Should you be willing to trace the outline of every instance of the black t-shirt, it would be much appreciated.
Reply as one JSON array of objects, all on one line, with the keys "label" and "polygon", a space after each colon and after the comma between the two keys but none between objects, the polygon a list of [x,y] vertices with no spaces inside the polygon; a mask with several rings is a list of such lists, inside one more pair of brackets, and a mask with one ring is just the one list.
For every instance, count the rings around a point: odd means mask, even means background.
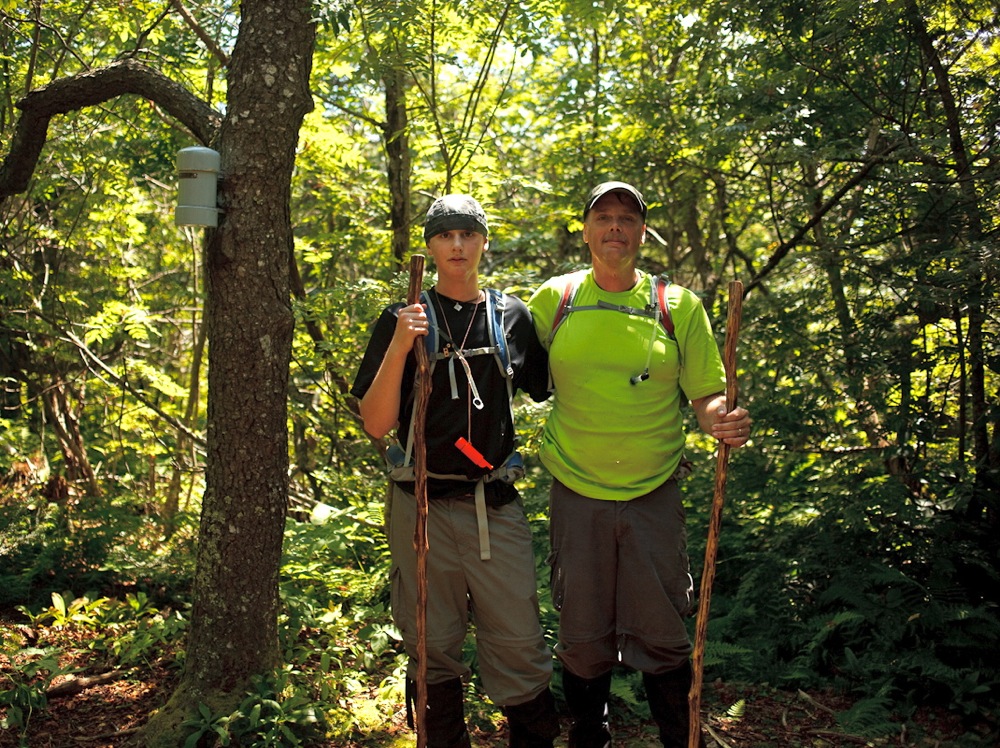
[{"label": "black t-shirt", "polygon": [[[514,432],[507,395],[507,383],[494,354],[467,356],[467,361],[483,404],[482,411],[473,406],[464,367],[454,358],[437,360],[432,375],[432,388],[428,402],[425,435],[428,472],[463,475],[473,482],[428,479],[428,498],[440,498],[472,495],[475,480],[490,471],[477,466],[454,446],[458,437],[466,437],[494,468],[500,466],[514,449]],[[548,398],[547,355],[537,339],[528,309],[522,301],[503,293],[503,323],[510,356],[514,389],[526,392],[537,402]],[[485,304],[461,303],[430,290],[427,295],[430,303],[434,304],[439,326],[438,347],[440,351],[455,337],[454,347],[458,347],[469,330],[463,349],[485,348],[490,346]],[[394,333],[398,311],[405,304],[397,303],[385,308],[376,322],[351,391],[359,399],[364,397],[375,377]],[[412,351],[408,356],[401,386],[402,393],[397,437],[405,448],[412,413],[416,367],[415,356]],[[487,498],[492,505],[501,504],[516,498],[516,490],[510,484],[494,481],[486,484]],[[449,370],[453,360],[458,399],[453,399]]]}]

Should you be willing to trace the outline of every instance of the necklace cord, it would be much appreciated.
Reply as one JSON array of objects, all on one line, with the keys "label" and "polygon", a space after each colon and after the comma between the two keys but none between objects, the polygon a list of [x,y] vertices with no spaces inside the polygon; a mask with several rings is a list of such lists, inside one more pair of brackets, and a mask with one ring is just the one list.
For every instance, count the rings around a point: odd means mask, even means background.
[{"label": "necklace cord", "polygon": [[[454,360],[458,359],[465,372],[467,381],[467,441],[471,443],[471,431],[472,409],[473,404],[478,411],[484,409],[484,403],[474,381],[470,366],[463,352],[471,332],[482,298],[482,292],[477,297],[470,318],[469,323],[460,344],[453,350],[453,357],[450,352],[445,351],[449,361],[449,375],[452,387],[453,399],[457,398],[457,386],[454,368]],[[435,294],[448,337],[452,346],[456,343],[439,293],[435,289]]]}]

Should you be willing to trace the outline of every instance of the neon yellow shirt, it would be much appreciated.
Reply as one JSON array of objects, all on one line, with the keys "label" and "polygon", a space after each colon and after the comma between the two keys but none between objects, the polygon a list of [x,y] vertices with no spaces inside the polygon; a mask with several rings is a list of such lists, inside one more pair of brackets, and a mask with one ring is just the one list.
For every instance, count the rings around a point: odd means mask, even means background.
[{"label": "neon yellow shirt", "polygon": [[[553,319],[570,275],[551,279],[539,287],[528,302],[539,338],[549,351],[549,362],[554,388],[553,407],[543,432],[539,458],[556,479],[577,493],[596,499],[627,500],[646,494],[666,481],[681,462],[685,444],[680,391],[692,400],[725,391],[725,369],[707,315],[699,298],[689,290],[671,283],[666,292],[677,341],[671,340],[658,320],[611,310],[579,310],[565,316],[553,340],[549,341]],[[573,274],[579,285],[572,306],[592,306],[599,301],[641,309],[650,304],[650,275],[640,272],[640,279],[630,291],[609,293],[596,286],[591,269]],[[648,379],[633,385],[629,380],[645,370],[652,335],[653,347]]]}]

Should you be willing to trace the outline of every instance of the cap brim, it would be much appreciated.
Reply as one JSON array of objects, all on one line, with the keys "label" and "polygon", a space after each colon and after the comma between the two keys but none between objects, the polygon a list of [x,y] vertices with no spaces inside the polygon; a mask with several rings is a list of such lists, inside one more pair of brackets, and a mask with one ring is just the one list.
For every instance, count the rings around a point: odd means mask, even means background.
[{"label": "cap brim", "polygon": [[606,195],[618,192],[629,195],[636,203],[640,210],[641,215],[645,218],[647,213],[647,206],[642,196],[636,189],[629,185],[621,182],[609,182],[597,186],[591,193],[588,200],[585,205],[584,216],[592,209],[596,202]]}]

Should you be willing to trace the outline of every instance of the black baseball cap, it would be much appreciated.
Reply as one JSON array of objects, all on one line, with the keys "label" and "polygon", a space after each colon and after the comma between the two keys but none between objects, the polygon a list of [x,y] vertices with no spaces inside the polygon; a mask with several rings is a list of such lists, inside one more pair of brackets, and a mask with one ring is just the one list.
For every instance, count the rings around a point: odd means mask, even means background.
[{"label": "black baseball cap", "polygon": [[584,218],[599,199],[605,195],[614,192],[623,192],[629,194],[637,203],[640,209],[641,214],[644,220],[647,214],[647,205],[642,195],[636,188],[629,184],[619,181],[608,181],[597,185],[591,191],[586,200],[583,213]]},{"label": "black baseball cap", "polygon": [[425,241],[436,235],[445,231],[460,230],[471,230],[482,234],[488,238],[489,232],[485,213],[479,202],[470,196],[461,194],[449,194],[436,199],[432,204],[426,214],[424,229],[424,235]]}]

